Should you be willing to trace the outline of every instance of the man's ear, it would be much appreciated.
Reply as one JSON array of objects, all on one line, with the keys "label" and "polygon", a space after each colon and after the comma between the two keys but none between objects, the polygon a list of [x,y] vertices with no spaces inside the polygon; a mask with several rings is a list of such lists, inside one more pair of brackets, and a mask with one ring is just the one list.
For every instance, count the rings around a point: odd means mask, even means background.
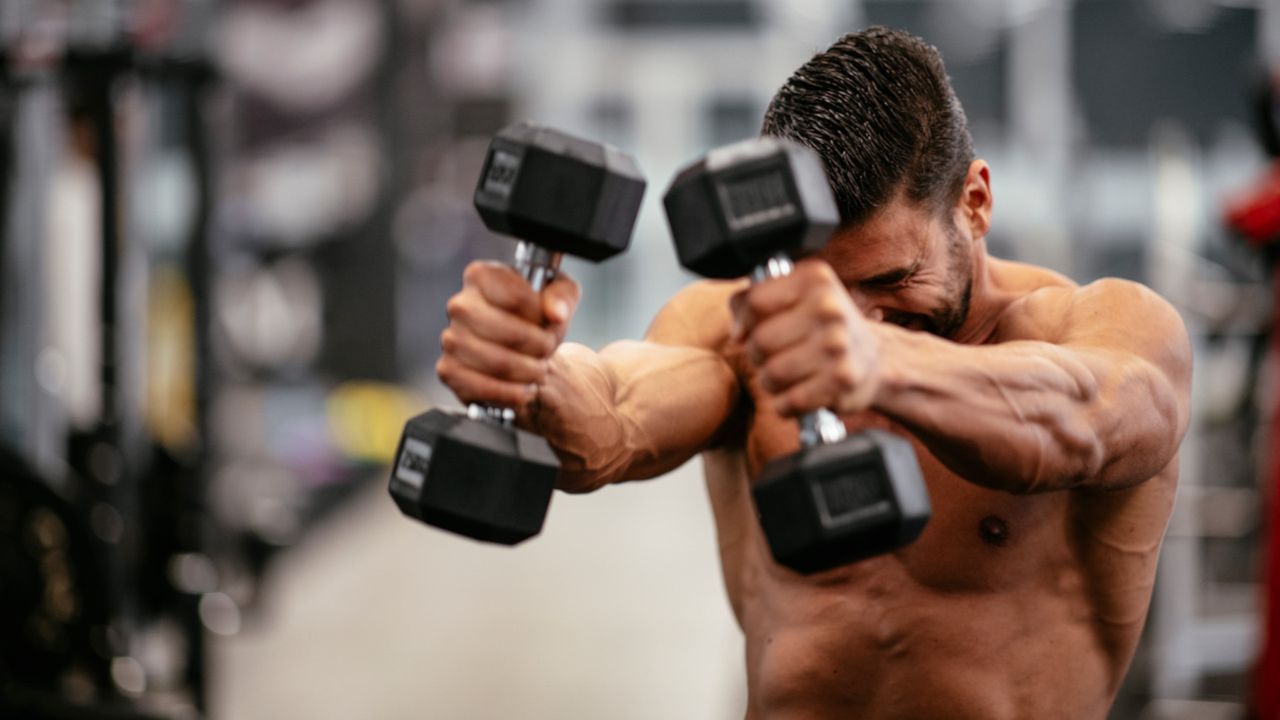
[{"label": "man's ear", "polygon": [[990,169],[987,163],[980,159],[975,159],[969,166],[956,208],[960,218],[968,227],[974,240],[984,238],[990,228],[993,199],[990,181]]}]

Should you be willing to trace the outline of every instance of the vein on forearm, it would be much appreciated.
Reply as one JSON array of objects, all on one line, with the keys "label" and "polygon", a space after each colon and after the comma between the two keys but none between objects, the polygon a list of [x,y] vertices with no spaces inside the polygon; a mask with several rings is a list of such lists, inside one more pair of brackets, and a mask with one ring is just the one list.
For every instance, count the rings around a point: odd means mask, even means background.
[{"label": "vein on forearm", "polygon": [[878,407],[919,434],[943,462],[977,483],[1026,493],[1078,484],[1097,472],[1102,446],[1094,416],[1101,398],[1099,382],[1086,363],[1067,350],[1044,342],[1020,341],[993,346],[967,347],[904,331],[895,341],[909,345],[908,351],[893,355],[899,366],[888,370],[889,385]]},{"label": "vein on forearm", "polygon": [[[624,380],[615,385],[614,403],[625,429],[625,454],[630,455],[625,479],[639,479],[672,469],[703,448],[717,428],[731,401],[728,391],[734,380],[724,376],[721,383],[713,383],[708,379],[730,374],[718,357],[706,351],[667,348],[661,362],[646,363],[631,369]],[[713,389],[718,385],[727,391],[719,398]]]},{"label": "vein on forearm", "polygon": [[552,411],[542,419],[562,460],[562,472],[570,477],[566,485],[585,492],[615,482],[653,477],[674,468],[702,449],[729,410],[733,382],[732,373],[712,352],[631,341],[624,341],[608,346],[598,354],[580,347],[570,348],[561,359]]}]

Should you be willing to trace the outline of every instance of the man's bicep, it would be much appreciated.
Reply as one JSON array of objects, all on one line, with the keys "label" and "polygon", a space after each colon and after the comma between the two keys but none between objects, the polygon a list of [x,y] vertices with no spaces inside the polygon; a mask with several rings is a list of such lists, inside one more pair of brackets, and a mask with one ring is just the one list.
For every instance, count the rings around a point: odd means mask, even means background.
[{"label": "man's bicep", "polygon": [[617,409],[627,425],[632,460],[626,479],[649,478],[675,468],[711,444],[737,411],[740,392],[737,376],[724,355],[731,331],[728,302],[738,283],[699,282],[681,291],[659,311],[642,342],[622,341],[607,346],[600,353],[612,378]]},{"label": "man's bicep", "polygon": [[649,478],[673,469],[709,446],[737,409],[738,385],[734,372],[718,353],[700,348],[665,345],[649,342],[621,341],[607,347],[600,353],[614,381],[616,409],[624,423],[631,462],[624,479]]}]

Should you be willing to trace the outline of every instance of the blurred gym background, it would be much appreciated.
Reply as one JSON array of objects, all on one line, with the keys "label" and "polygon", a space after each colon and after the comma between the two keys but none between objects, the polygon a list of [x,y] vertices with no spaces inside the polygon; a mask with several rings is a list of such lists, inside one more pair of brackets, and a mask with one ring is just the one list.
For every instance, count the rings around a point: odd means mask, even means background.
[{"label": "blurred gym background", "polygon": [[67,718],[740,718],[744,708],[742,644],[724,597],[708,505],[696,460],[665,479],[555,500],[543,535],[513,550],[467,542],[403,519],[386,496],[386,467],[404,419],[434,404],[456,404],[432,376],[445,305],[470,259],[510,257],[513,245],[484,231],[470,200],[488,136],[515,119],[532,119],[615,144],[639,157],[650,183],[631,252],[603,267],[568,261],[586,296],[570,338],[594,346],[639,334],[666,298],[690,279],[675,265],[658,199],[676,167],[710,147],[755,134],[770,94],[797,66],[843,33],[877,22],[912,30],[940,47],[994,180],[993,253],[1047,265],[1083,282],[1109,274],[1146,281],[1181,309],[1197,348],[1194,418],[1183,451],[1182,493],[1166,540],[1150,622],[1113,718],[1273,718],[1280,686],[1275,599],[1267,626],[1266,526],[1279,520],[1267,450],[1280,446],[1267,420],[1280,394],[1267,372],[1274,309],[1269,242],[1280,235],[1280,180],[1267,169],[1280,148],[1280,6],[1265,0],[2,0],[0,33],[0,716]]}]

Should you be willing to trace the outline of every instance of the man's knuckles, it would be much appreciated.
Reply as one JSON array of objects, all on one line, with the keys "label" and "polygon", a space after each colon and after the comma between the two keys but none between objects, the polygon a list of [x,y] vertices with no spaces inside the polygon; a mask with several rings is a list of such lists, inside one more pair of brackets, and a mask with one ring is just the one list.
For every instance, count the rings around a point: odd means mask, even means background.
[{"label": "man's knuckles", "polygon": [[569,325],[579,305],[580,299],[580,290],[575,282],[563,275],[542,291],[541,303],[542,313],[547,321],[547,328],[554,334],[558,341],[562,341],[567,333]]},{"label": "man's knuckles", "polygon": [[827,287],[815,289],[812,293],[813,298],[812,302],[814,318],[821,322],[843,322],[847,318],[849,303],[848,297],[843,288],[834,289]]},{"label": "man's knuckles", "polygon": [[544,301],[563,301],[571,312],[576,310],[581,298],[581,286],[567,274],[561,274],[543,290]]},{"label": "man's knuckles", "polygon": [[451,355],[456,354],[459,350],[460,341],[458,336],[459,332],[452,327],[448,327],[441,334],[441,349],[445,355]]},{"label": "man's knuckles", "polygon": [[509,265],[487,261],[477,261],[468,265],[463,276],[463,294],[470,290],[481,296],[486,303],[536,322],[541,322],[541,310],[538,296],[524,278]]},{"label": "man's knuckles", "polygon": [[437,361],[435,365],[435,371],[438,378],[448,387],[457,394],[461,389],[462,379],[459,375],[459,370],[460,366],[456,359],[449,355],[442,355]]},{"label": "man's knuckles", "polygon": [[479,283],[486,274],[490,272],[494,263],[486,261],[474,261],[467,264],[463,272],[463,280],[464,286],[474,286]]},{"label": "man's knuckles", "polygon": [[840,325],[828,325],[817,335],[819,352],[829,358],[836,359],[844,357],[849,351],[851,337],[848,329]]},{"label": "man's knuckles", "polygon": [[806,279],[799,276],[789,275],[753,284],[746,292],[744,305],[746,310],[754,316],[762,319],[784,310],[796,304],[806,291]]},{"label": "man's knuckles", "polygon": [[446,303],[446,313],[449,319],[453,322],[464,322],[472,316],[471,299],[468,292],[464,291],[450,297]]},{"label": "man's knuckles", "polygon": [[804,379],[815,371],[808,359],[795,353],[791,353],[773,358],[761,367],[758,373],[762,388],[771,393],[780,393]]},{"label": "man's knuckles", "polygon": [[849,363],[842,363],[833,368],[830,377],[833,391],[842,395],[854,392],[866,380],[866,373]]},{"label": "man's knuckles", "polygon": [[850,302],[845,290],[833,276],[825,277],[832,272],[828,269],[823,273],[817,273],[823,277],[823,282],[816,282],[804,276],[793,275],[758,284],[749,289],[740,301],[735,297],[733,309],[748,330],[781,314],[798,311],[803,314],[797,318],[800,322],[822,324],[848,321]]}]

